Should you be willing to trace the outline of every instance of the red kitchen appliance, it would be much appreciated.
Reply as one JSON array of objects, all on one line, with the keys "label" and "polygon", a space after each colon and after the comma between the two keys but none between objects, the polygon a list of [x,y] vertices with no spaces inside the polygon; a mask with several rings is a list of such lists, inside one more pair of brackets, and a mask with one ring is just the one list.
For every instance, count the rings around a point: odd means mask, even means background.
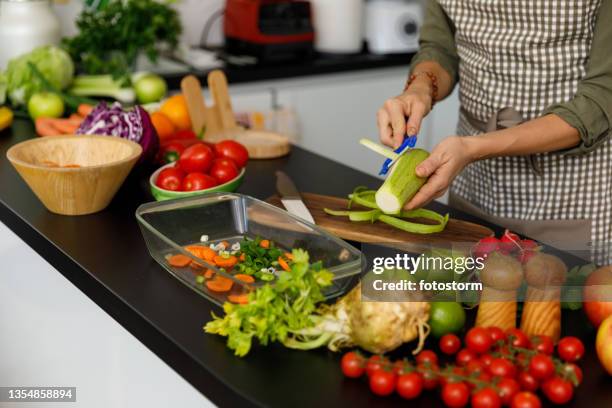
[{"label": "red kitchen appliance", "polygon": [[252,55],[258,58],[259,62],[284,61],[291,59],[301,59],[309,57],[313,54],[314,31],[312,21],[311,5],[309,1],[301,0],[226,0],[226,6],[224,16],[224,30],[226,51],[231,54],[238,55]]}]

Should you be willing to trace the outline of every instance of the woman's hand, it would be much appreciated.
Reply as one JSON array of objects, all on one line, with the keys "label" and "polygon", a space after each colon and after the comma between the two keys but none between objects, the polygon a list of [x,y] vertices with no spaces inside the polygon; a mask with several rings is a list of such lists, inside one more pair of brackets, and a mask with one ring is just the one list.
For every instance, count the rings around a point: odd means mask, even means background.
[{"label": "woman's hand", "polygon": [[406,135],[414,135],[418,134],[423,118],[431,111],[432,105],[432,93],[430,84],[415,81],[406,92],[401,95],[387,100],[377,114],[377,120],[380,139],[382,143],[396,149],[401,145]]},{"label": "woman's hand", "polygon": [[450,185],[453,179],[458,175],[461,170],[475,159],[468,138],[456,136],[452,136],[445,139],[437,145],[427,159],[417,166],[416,173],[419,177],[429,177],[428,181],[424,184],[414,197],[403,208],[410,210],[422,207],[431,201],[443,195]]}]

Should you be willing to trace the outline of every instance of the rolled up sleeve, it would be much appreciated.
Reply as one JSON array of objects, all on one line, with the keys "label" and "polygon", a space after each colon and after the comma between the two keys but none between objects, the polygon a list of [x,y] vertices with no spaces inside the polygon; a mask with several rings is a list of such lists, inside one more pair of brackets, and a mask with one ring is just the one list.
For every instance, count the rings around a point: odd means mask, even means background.
[{"label": "rolled up sleeve", "polygon": [[411,73],[417,64],[426,61],[434,61],[440,64],[441,67],[448,72],[452,80],[453,88],[458,79],[458,70],[459,58],[457,52],[455,40],[455,28],[445,12],[440,5],[437,0],[428,0],[425,8],[423,25],[420,31],[419,44],[420,48],[413,58],[411,64]]},{"label": "rolled up sleeve", "polygon": [[566,102],[552,105],[545,110],[543,114],[555,114],[579,131],[581,142],[577,147],[562,152],[568,155],[577,155],[589,153],[611,137],[612,125],[612,51],[610,47],[612,40],[612,1],[603,1],[600,7],[595,28],[586,74],[579,83],[575,97]]}]

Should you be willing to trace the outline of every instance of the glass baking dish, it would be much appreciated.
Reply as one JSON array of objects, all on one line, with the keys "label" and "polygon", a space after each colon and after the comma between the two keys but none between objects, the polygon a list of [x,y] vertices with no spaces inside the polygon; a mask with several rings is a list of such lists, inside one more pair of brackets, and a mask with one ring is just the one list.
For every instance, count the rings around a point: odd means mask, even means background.
[{"label": "glass baking dish", "polygon": [[[267,282],[257,280],[253,283],[247,283],[234,277],[232,272],[208,264],[202,269],[202,260],[184,248],[190,245],[215,246],[224,241],[231,246],[247,237],[251,239],[261,238],[271,240],[280,248],[289,252],[295,247],[308,251],[311,263],[319,261],[335,276],[333,283],[324,293],[328,299],[345,293],[355,276],[359,275],[365,263],[359,250],[320,228],[263,201],[237,193],[211,193],[190,198],[143,204],[136,211],[136,216],[150,254],[158,263],[179,280],[203,296],[220,305],[228,300],[229,295],[244,294]],[[216,273],[233,281],[232,289],[228,292],[221,293],[210,290],[206,283],[212,273],[203,273],[210,268]],[[191,264],[184,267],[174,267],[169,264],[168,257],[180,253],[191,258]]]}]

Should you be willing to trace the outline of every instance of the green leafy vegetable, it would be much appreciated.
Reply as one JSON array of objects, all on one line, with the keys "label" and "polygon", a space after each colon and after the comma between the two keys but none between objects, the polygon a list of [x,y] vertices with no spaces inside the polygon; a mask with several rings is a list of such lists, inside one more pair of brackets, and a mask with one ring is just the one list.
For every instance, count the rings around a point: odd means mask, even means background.
[{"label": "green leafy vegetable", "polygon": [[[74,66],[72,60],[68,54],[60,48],[52,46],[43,46],[35,49],[29,53],[23,55],[9,61],[6,72],[6,85],[8,97],[14,106],[25,106],[32,94],[48,90],[49,86],[59,91],[64,89],[69,86],[72,81],[74,73]],[[32,68],[33,66],[41,75],[36,75]],[[2,91],[0,90],[0,99],[2,99]],[[0,89],[3,88],[1,84],[2,80],[0,79]]]},{"label": "green leafy vegetable", "polygon": [[290,272],[282,271],[274,285],[266,284],[250,294],[248,304],[240,305],[225,303],[224,307],[225,317],[218,317],[213,314],[213,320],[204,326],[204,331],[227,337],[227,346],[233,350],[237,356],[244,356],[249,352],[254,338],[264,345],[277,341],[283,343],[288,342],[292,332],[300,331],[314,325],[311,315],[315,313],[318,304],[324,300],[322,289],[332,284],[333,274],[323,268],[320,262],[310,264],[308,252],[296,248],[292,251],[293,261]]},{"label": "green leafy vegetable", "polygon": [[161,2],[153,0],[129,0],[125,1],[112,1],[97,10],[86,8],[79,17],[76,23],[80,33],[74,37],[64,40],[64,44],[80,70],[90,74],[111,74],[116,79],[121,78],[129,83],[129,73],[132,69],[139,53],[143,53],[154,63],[158,57],[158,47],[159,43],[165,43],[171,48],[176,47],[182,30],[181,24],[177,12],[168,5],[171,1]]},{"label": "green leafy vegetable", "polygon": [[244,261],[241,261],[236,267],[239,272],[248,275],[252,275],[261,280],[266,281],[271,281],[275,279],[274,273],[268,270],[270,268],[279,269],[277,260],[284,252],[276,246],[274,242],[270,241],[269,248],[263,248],[260,244],[262,239],[258,237],[254,239],[245,238],[240,242],[240,251],[244,256]]}]

